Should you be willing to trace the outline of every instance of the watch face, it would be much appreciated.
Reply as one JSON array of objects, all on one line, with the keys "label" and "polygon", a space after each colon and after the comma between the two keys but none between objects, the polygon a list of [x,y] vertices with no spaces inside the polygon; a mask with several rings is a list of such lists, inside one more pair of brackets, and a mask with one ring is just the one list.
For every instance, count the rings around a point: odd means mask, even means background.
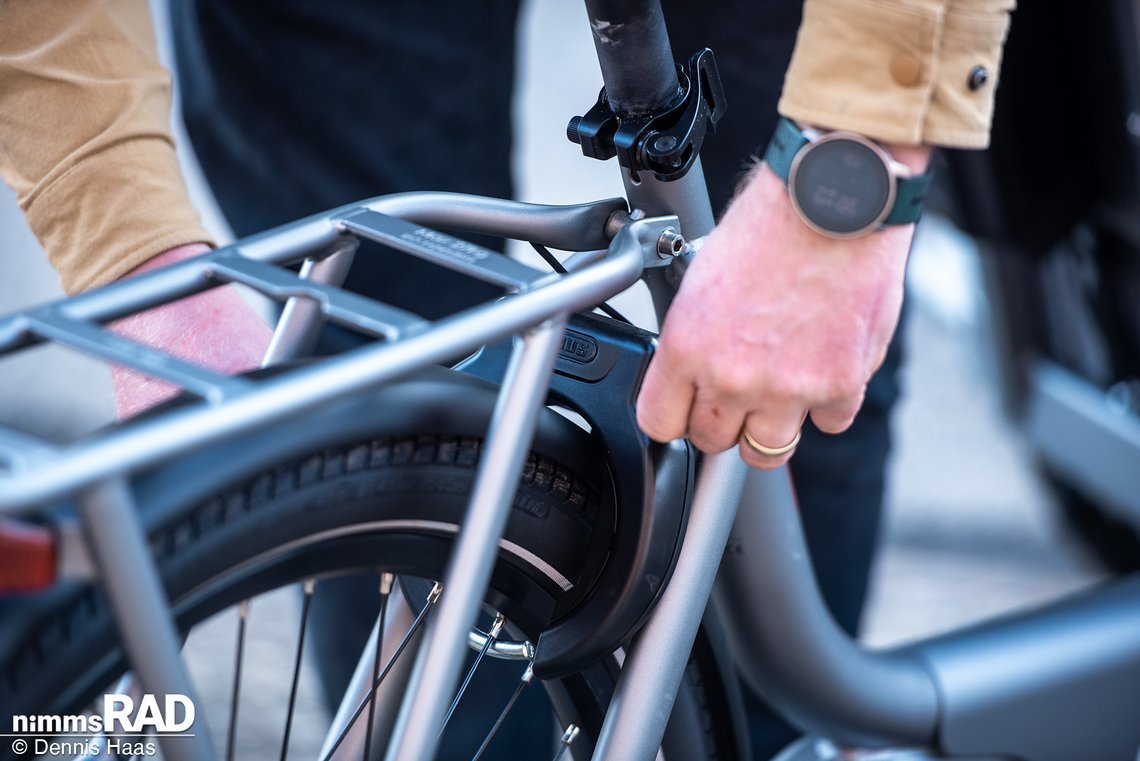
[{"label": "watch face", "polygon": [[877,229],[887,215],[895,197],[894,179],[887,165],[887,160],[877,148],[851,136],[832,134],[806,146],[795,158],[789,174],[789,187],[793,203],[808,224],[826,234],[842,237],[854,236]]}]

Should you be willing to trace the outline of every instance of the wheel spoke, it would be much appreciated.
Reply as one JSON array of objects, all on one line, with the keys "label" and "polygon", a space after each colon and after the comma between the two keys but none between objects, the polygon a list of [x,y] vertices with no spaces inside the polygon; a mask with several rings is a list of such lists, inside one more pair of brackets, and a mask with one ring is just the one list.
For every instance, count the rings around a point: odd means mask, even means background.
[{"label": "wheel spoke", "polygon": [[281,761],[286,761],[294,715],[307,627],[315,584],[314,580],[307,580],[303,586],[304,596],[302,608],[300,627],[286,722],[280,758]]},{"label": "wheel spoke", "polygon": [[238,620],[234,674],[231,696],[231,704],[225,754],[226,761],[233,761],[234,757],[240,689],[243,667],[243,661],[247,624],[250,608],[250,600],[244,600],[238,606]]},{"label": "wheel spoke", "polygon": [[497,638],[505,622],[505,617],[501,613],[496,615],[486,639],[467,674],[445,717],[439,733],[441,737],[445,729],[483,659]]},{"label": "wheel spoke", "polygon": [[[381,662],[388,600],[394,581],[394,575],[386,572],[382,574],[380,585],[380,608],[378,629],[371,680],[372,685],[376,685],[378,680]],[[371,757],[372,738],[374,726],[376,701],[371,698],[368,702],[369,706],[363,757],[363,761],[369,761]]]},{"label": "wheel spoke", "polygon": [[[339,747],[342,743],[357,720],[371,702],[377,690],[398,659],[417,632],[422,626],[428,614],[438,600],[443,586],[436,582],[427,597],[425,605],[418,614],[392,655],[385,664],[379,675],[374,679],[370,688],[363,698],[322,761],[330,761]],[[377,637],[383,638],[382,630]]]},{"label": "wheel spoke", "polygon": [[472,758],[472,761],[480,761],[495,736],[519,699],[527,686],[531,683],[533,676],[532,666],[528,664],[515,690],[494,724]]}]

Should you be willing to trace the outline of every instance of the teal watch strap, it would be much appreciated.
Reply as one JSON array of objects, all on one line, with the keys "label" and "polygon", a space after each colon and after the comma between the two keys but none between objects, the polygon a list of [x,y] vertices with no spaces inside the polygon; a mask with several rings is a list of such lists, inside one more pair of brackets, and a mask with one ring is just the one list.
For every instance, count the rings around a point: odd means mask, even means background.
[{"label": "teal watch strap", "polygon": [[916,223],[920,218],[924,207],[924,203],[933,181],[934,172],[932,168],[918,176],[897,178],[895,203],[882,224],[887,225],[898,225]]},{"label": "teal watch strap", "polygon": [[[922,175],[911,177],[896,177],[896,193],[894,205],[882,223],[886,225],[899,225],[917,222],[921,215],[925,199],[933,182],[933,170],[929,170]],[[810,142],[801,130],[794,122],[782,116],[777,123],[776,129],[764,155],[764,161],[775,174],[787,184],[794,157]]]},{"label": "teal watch strap", "polygon": [[782,180],[787,183],[793,161],[796,155],[809,141],[798,126],[789,119],[781,117],[777,124],[776,129],[764,155],[764,161],[773,172]]}]

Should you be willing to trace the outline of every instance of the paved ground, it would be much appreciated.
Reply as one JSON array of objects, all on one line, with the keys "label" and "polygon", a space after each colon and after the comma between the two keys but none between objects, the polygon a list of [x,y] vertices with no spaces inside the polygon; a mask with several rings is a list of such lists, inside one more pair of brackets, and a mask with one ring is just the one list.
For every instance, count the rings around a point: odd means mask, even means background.
[{"label": "paved ground", "polygon": [[[1003,611],[1037,603],[1091,582],[1099,574],[1054,524],[1051,499],[1033,473],[1018,436],[1000,416],[987,350],[984,312],[972,277],[970,253],[947,245],[947,236],[931,227],[912,264],[912,317],[907,338],[906,396],[896,419],[897,450],[891,464],[889,510],[883,554],[878,562],[865,639],[878,644],[901,641]],[[611,167],[574,159],[574,150],[561,136],[566,117],[592,103],[598,84],[581,10],[574,4],[543,0],[525,15],[524,28],[559,29],[539,43],[525,36],[523,54],[532,65],[520,79],[522,98],[517,120],[520,125],[520,186],[523,197],[553,202],[572,201],[620,192]],[[59,357],[37,356],[0,371],[0,419],[56,435],[90,428],[108,417],[106,373],[85,363],[58,365]],[[0,195],[0,245],[5,263],[0,280],[1,312],[53,297],[53,280],[6,195]],[[294,633],[281,623],[297,616],[295,598],[287,594],[256,605],[255,624],[272,644],[247,662],[249,672],[271,681],[289,670]],[[226,649],[234,621],[227,618],[191,643],[193,665],[209,705],[225,705],[231,657]],[[282,719],[267,703],[283,703],[284,695],[266,690],[242,707],[245,758],[276,757]],[[299,725],[293,746],[299,759],[318,742],[308,723]],[[302,701],[314,705],[311,682],[302,689]]]}]

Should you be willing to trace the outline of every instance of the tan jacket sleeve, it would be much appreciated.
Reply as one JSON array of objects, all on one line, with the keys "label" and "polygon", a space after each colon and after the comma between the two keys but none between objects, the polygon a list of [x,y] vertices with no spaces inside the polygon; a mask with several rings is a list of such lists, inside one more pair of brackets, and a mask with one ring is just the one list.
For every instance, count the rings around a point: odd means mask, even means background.
[{"label": "tan jacket sleeve", "polygon": [[1001,54],[1015,0],[805,0],[803,19],[779,106],[780,113],[794,120],[820,127],[853,130],[885,142],[972,148],[986,148]]},{"label": "tan jacket sleeve", "polygon": [[169,128],[170,78],[158,60],[153,29],[146,0],[0,0],[0,172],[16,193],[32,229],[42,243],[68,292],[83,290],[117,278],[158,253],[181,244],[210,240],[191,204],[182,181]]}]

